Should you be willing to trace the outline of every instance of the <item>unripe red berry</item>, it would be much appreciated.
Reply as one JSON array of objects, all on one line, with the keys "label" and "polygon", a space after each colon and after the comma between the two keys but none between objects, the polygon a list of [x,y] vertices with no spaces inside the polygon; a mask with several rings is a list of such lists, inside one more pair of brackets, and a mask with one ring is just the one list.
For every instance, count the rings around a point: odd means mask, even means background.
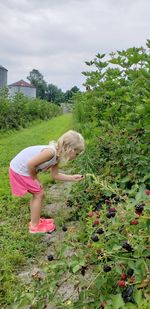
[{"label": "unripe red berry", "polygon": [[124,280],[126,279],[126,274],[122,273],[124,274],[121,274],[121,279]]},{"label": "unripe red berry", "polygon": [[119,282],[118,280],[118,285],[122,287],[125,287],[126,286],[126,282],[121,280]]},{"label": "unripe red berry", "polygon": [[93,223],[94,227],[96,225],[99,225],[99,220],[97,218]]},{"label": "unripe red berry", "polygon": [[132,225],[137,225],[139,223],[138,220],[134,219],[129,223]]},{"label": "unripe red berry", "polygon": [[110,210],[108,211],[112,212],[116,212],[117,211],[115,207],[112,207],[108,209]]},{"label": "unripe red berry", "polygon": [[101,308],[103,309],[104,307],[105,309],[106,303],[104,300],[101,304]]},{"label": "unripe red berry", "polygon": [[145,190],[146,195],[150,195],[150,190]]}]

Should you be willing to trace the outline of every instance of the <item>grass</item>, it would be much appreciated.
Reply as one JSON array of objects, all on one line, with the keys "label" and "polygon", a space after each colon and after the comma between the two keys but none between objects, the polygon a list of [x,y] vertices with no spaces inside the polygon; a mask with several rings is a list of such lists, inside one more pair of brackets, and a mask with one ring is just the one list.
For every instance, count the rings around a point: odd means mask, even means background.
[{"label": "grass", "polygon": [[[1,308],[7,308],[12,304],[19,293],[22,293],[22,287],[19,283],[16,274],[24,265],[29,265],[38,259],[44,250],[40,235],[30,235],[28,232],[28,224],[30,217],[29,207],[30,195],[27,195],[22,198],[16,198],[11,195],[8,175],[9,163],[12,158],[22,149],[31,145],[46,144],[51,140],[55,140],[66,131],[72,128],[72,114],[65,114],[49,121],[45,121],[35,124],[28,128],[17,131],[0,134],[0,163],[1,167],[0,188],[0,212],[1,220],[0,233],[1,237],[0,260],[1,277],[0,300]],[[40,176],[42,181],[45,186],[53,181],[48,173]]]}]

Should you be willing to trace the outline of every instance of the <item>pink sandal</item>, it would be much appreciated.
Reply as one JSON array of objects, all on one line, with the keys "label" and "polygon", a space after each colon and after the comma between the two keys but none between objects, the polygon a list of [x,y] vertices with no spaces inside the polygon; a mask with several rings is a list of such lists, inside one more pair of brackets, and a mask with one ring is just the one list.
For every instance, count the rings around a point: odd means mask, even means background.
[{"label": "pink sandal", "polygon": [[38,225],[34,226],[31,225],[31,221],[29,224],[29,232],[32,233],[45,233],[49,232],[49,233],[54,231],[56,228],[55,224],[51,223],[48,223],[44,221],[40,222],[42,221],[39,221]]}]

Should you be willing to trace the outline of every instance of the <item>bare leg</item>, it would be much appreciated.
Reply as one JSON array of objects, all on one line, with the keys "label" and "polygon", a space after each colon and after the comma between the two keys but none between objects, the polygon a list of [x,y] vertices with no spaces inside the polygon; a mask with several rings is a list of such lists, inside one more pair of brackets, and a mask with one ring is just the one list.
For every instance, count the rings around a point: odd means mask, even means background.
[{"label": "bare leg", "polygon": [[36,226],[39,222],[41,211],[41,209],[44,197],[45,193],[44,195],[44,190],[41,191],[41,192],[37,194],[33,194],[32,199],[30,203],[31,217],[31,224],[32,226]]}]

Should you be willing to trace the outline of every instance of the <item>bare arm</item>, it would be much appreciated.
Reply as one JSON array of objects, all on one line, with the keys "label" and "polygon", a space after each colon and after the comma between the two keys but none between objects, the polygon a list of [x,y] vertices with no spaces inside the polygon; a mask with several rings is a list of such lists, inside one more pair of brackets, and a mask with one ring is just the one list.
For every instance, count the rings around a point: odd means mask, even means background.
[{"label": "bare arm", "polygon": [[79,181],[85,178],[81,175],[68,175],[61,173],[58,172],[58,166],[57,164],[51,167],[51,173],[52,177],[56,180],[65,181]]},{"label": "bare arm", "polygon": [[37,175],[36,168],[38,165],[43,163],[47,161],[52,159],[54,155],[54,150],[52,149],[45,149],[42,151],[37,155],[33,157],[28,162],[28,170],[30,175],[33,179],[37,179]]}]

